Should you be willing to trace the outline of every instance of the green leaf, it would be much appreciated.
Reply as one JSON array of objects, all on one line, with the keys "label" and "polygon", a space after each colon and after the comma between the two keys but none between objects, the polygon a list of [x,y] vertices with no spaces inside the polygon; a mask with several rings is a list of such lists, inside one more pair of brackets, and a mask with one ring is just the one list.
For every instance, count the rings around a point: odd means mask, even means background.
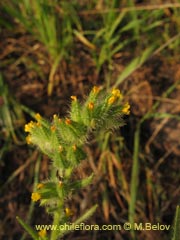
[{"label": "green leaf", "polygon": [[121,22],[125,15],[125,12],[121,12],[117,18],[115,20],[110,27],[111,27],[109,32],[108,34],[109,40],[111,38],[114,33]]},{"label": "green leaf", "polygon": [[[77,225],[84,222],[92,216],[96,210],[98,206],[97,204],[95,205],[84,213],[81,217],[78,218],[73,224],[73,225]],[[63,231],[59,231],[61,232],[57,235],[60,237],[63,236],[69,232],[69,230],[65,230]]]},{"label": "green leaf", "polygon": [[136,20],[134,21],[133,21],[129,23],[121,29],[120,33],[121,31],[121,33],[127,31],[134,29],[135,27],[141,23],[142,23],[142,20]]},{"label": "green leaf", "polygon": [[153,52],[154,48],[154,44],[153,46],[149,47],[143,52],[141,56],[137,57],[131,61],[129,65],[125,68],[118,78],[116,82],[113,87],[117,87],[120,84],[129,76],[143,64]]},{"label": "green leaf", "polygon": [[172,240],[178,240],[180,235],[180,207],[179,204],[176,208],[175,221],[174,225],[173,234]]},{"label": "green leaf", "polygon": [[29,234],[34,240],[39,240],[39,237],[37,233],[28,225],[19,217],[17,215],[16,218],[19,223]]},{"label": "green leaf", "polygon": [[91,174],[90,176],[84,179],[76,181],[70,184],[70,188],[79,189],[83,188],[84,187],[85,187],[91,183],[94,176],[94,174]]}]

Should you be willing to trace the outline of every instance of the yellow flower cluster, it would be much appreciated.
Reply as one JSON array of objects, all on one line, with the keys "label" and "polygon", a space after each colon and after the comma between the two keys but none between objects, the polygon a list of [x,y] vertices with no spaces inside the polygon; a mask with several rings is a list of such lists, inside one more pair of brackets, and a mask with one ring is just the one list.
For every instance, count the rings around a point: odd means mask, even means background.
[{"label": "yellow flower cluster", "polygon": [[111,92],[114,97],[122,99],[123,95],[121,93],[119,89],[113,89],[112,92]]},{"label": "yellow flower cluster", "polygon": [[108,104],[111,105],[115,102],[117,98],[115,96],[111,96],[108,100]]},{"label": "yellow flower cluster", "polygon": [[67,118],[66,117],[65,123],[66,125],[70,125],[71,123],[71,119]]},{"label": "yellow flower cluster", "polygon": [[36,113],[35,115],[35,119],[39,122],[35,122],[31,121],[29,123],[25,124],[25,129],[24,127],[25,132],[31,132],[32,128],[34,128],[34,126],[41,126],[41,123],[38,121],[42,119],[41,115],[38,113]]},{"label": "yellow flower cluster", "polygon": [[73,216],[73,214],[74,214],[72,210],[68,208],[65,208],[65,213],[67,217]]},{"label": "yellow flower cluster", "polygon": [[61,146],[60,144],[58,148],[60,153],[61,151],[62,153],[63,149],[62,144]]},{"label": "yellow flower cluster", "polygon": [[31,138],[31,136],[29,134],[26,138],[26,140],[27,144],[31,144],[32,143]]},{"label": "yellow flower cluster", "polygon": [[[108,100],[108,104],[111,105],[117,101],[118,99],[122,99],[123,97],[123,96],[120,91],[119,89],[114,89],[111,91],[111,95]],[[129,115],[130,113],[130,106],[128,102],[127,101],[123,107],[122,112],[122,113],[126,115]]]},{"label": "yellow flower cluster", "polygon": [[124,108],[123,106],[122,112],[127,115],[131,114],[130,113],[130,106],[128,102],[126,104],[125,102]]},{"label": "yellow flower cluster", "polygon": [[94,94],[100,93],[98,92],[102,89],[101,88],[100,86],[94,86],[92,91],[93,91]]},{"label": "yellow flower cluster", "polygon": [[[37,192],[33,192],[31,195],[31,198],[33,202],[36,202],[40,200],[41,198],[41,194]],[[39,190],[43,188],[44,186],[44,184],[42,183],[38,183],[37,186],[38,191]]]},{"label": "yellow flower cluster", "polygon": [[35,119],[37,120],[41,120],[42,116],[41,118],[41,115],[38,113],[35,114]]},{"label": "yellow flower cluster", "polygon": [[56,128],[53,124],[51,127],[51,131],[53,132],[57,129]]},{"label": "yellow flower cluster", "polygon": [[35,192],[33,192],[31,196],[32,201],[35,202],[36,202],[41,199],[41,195],[39,193]]},{"label": "yellow flower cluster", "polygon": [[76,151],[77,150],[77,146],[75,145],[72,146],[73,151]]},{"label": "yellow flower cluster", "polygon": [[71,96],[71,98],[73,101],[77,101],[77,97],[75,96]]},{"label": "yellow flower cluster", "polygon": [[95,103],[91,102],[89,103],[88,104],[88,109],[91,110],[94,108],[94,104]]},{"label": "yellow flower cluster", "polygon": [[45,186],[44,185],[43,183],[39,183],[37,186],[37,189],[41,189]]},{"label": "yellow flower cluster", "polygon": [[39,236],[43,238],[44,237],[48,234],[47,233],[46,229],[43,229],[39,231],[38,234]]},{"label": "yellow flower cluster", "polygon": [[108,104],[111,105],[117,100],[120,99],[124,98],[123,97],[119,89],[113,89],[111,93],[112,94],[110,98],[108,100]]},{"label": "yellow flower cluster", "polygon": [[27,124],[25,124],[25,129],[24,127],[25,132],[30,132],[35,125],[35,122],[31,121]]},{"label": "yellow flower cluster", "polygon": [[35,119],[38,121],[34,122],[36,121],[30,121],[29,123],[25,124],[24,129],[25,132],[29,132],[30,133],[26,138],[26,140],[27,144],[31,144],[32,142],[31,134],[33,129],[36,127],[41,127],[42,125],[40,120],[42,120],[42,118],[40,114],[38,113],[35,114]]}]

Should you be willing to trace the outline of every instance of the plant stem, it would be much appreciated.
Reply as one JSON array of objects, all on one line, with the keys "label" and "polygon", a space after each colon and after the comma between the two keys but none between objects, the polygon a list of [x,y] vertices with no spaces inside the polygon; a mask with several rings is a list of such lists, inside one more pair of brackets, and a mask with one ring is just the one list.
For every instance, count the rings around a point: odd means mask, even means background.
[{"label": "plant stem", "polygon": [[137,193],[138,188],[139,168],[139,160],[138,156],[139,152],[139,146],[140,128],[141,124],[138,124],[135,132],[134,139],[134,143],[133,160],[133,164],[132,168],[131,181],[130,194],[131,200],[129,206],[129,221],[132,227],[132,232],[133,237],[135,236],[134,233],[133,229],[134,223],[135,209]]},{"label": "plant stem", "polygon": [[58,231],[56,229],[55,231],[56,225],[58,227],[59,226],[60,218],[60,213],[59,212],[55,212],[54,214],[53,225],[51,225],[55,228],[53,229],[52,229],[51,233],[50,240],[57,240],[58,235]]}]

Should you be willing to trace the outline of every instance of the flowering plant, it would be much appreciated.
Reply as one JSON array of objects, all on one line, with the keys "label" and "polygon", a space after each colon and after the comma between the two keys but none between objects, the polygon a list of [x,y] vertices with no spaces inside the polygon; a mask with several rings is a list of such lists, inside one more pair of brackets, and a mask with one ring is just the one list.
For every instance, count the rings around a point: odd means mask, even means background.
[{"label": "flowering plant", "polygon": [[[72,176],[74,169],[87,157],[82,147],[88,140],[90,135],[95,131],[97,132],[102,130],[109,131],[123,125],[122,117],[130,112],[130,107],[128,102],[124,103],[122,94],[117,88],[108,93],[104,93],[100,87],[94,86],[86,100],[82,103],[78,100],[76,96],[71,96],[71,107],[67,118],[60,118],[56,113],[53,117],[52,123],[46,120],[39,114],[35,114],[36,121],[31,121],[25,125],[25,132],[29,132],[26,138],[27,143],[36,145],[45,154],[52,160],[51,177],[47,180],[45,180],[37,185],[36,191],[32,193],[31,197],[32,201],[41,203],[39,204],[45,207],[47,212],[53,216],[53,225],[62,225],[67,223],[73,214],[72,210],[66,206],[66,199],[75,192],[91,183],[93,176],[93,174],[84,179],[72,181]],[[18,218],[20,223],[29,233],[35,240],[40,239],[47,240],[45,239],[55,240],[63,236],[66,232],[62,230],[52,231],[49,237],[45,230],[43,230],[37,233]],[[80,217],[81,221],[90,217],[96,209],[97,205],[93,207]]]}]

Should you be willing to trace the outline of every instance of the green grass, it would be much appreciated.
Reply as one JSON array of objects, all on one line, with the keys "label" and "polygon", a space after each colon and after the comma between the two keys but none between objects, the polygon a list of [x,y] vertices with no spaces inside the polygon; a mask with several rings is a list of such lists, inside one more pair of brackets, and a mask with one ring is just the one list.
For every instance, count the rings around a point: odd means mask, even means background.
[{"label": "green grass", "polygon": [[[44,45],[50,58],[51,69],[49,74],[48,95],[52,94],[54,86],[54,77],[62,59],[68,59],[73,52],[73,44],[76,38],[89,49],[95,62],[97,69],[99,72],[106,63],[110,72],[112,71],[112,67],[113,57],[118,53],[130,49],[129,46],[134,45],[136,54],[133,56],[131,64],[125,72],[131,73],[133,68],[140,64],[136,62],[140,56],[145,60],[146,53],[152,48],[157,48],[169,41],[179,30],[180,22],[178,15],[180,11],[174,7],[174,18],[168,16],[162,8],[157,7],[152,10],[145,7],[137,8],[132,0],[128,0],[128,7],[119,9],[119,1],[115,0],[111,1],[107,1],[96,11],[92,15],[89,22],[89,14],[90,8],[98,5],[98,1],[95,1],[96,4],[87,4],[86,9],[83,9],[84,22],[80,19],[81,13],[81,7],[77,2],[55,1],[44,0],[40,1],[20,0],[21,1],[11,0],[6,0],[1,3],[1,10],[11,17],[15,22],[17,27],[20,27],[34,36],[34,38]],[[1,18],[0,24],[8,28],[13,28],[13,21],[8,22]],[[177,52],[179,38],[175,41],[167,46]],[[125,74],[123,71],[123,75],[118,79],[116,84],[120,83]],[[96,24],[94,22],[94,17],[97,17]],[[159,37],[159,33],[162,33],[161,38]],[[170,30],[172,25],[174,30]],[[142,65],[144,61],[140,61]],[[88,21],[86,20],[87,15]]]},{"label": "green grass", "polygon": [[[17,27],[20,27],[34,36],[34,38],[44,45],[50,58],[51,70],[49,76],[48,95],[52,94],[54,83],[54,75],[62,59],[67,57],[73,42],[73,24],[79,24],[78,19],[72,5],[67,4],[66,1],[62,1],[61,4],[57,5],[57,1],[48,1],[50,0],[37,1],[23,0],[17,1],[15,0],[11,1],[7,0],[2,3],[2,11],[9,15],[15,22]],[[3,24],[6,26],[7,28],[7,24]],[[60,9],[60,11],[57,10]]]},{"label": "green grass", "polygon": [[[21,34],[28,34],[47,51],[40,56],[47,59],[50,66],[50,70],[47,77],[32,59],[28,60],[26,65],[31,65],[38,73],[41,79],[48,78],[47,93],[52,96],[53,91],[55,87],[55,76],[57,71],[61,70],[61,63],[63,60],[70,62],[72,58],[77,58],[76,45],[80,43],[84,52],[87,51],[94,63],[99,76],[104,75],[106,79],[101,83],[108,88],[119,87],[125,83],[126,79],[154,55],[161,54],[165,57],[179,57],[180,49],[180,36],[179,32],[180,28],[180,5],[167,5],[162,4],[151,7],[150,5],[140,6],[136,5],[133,0],[125,1],[100,1],[96,0],[83,3],[76,1],[60,1],[40,0],[36,1],[24,0],[5,0],[0,3],[0,31],[2,32],[4,28],[13,32],[14,28],[17,28]],[[142,151],[141,140],[141,132],[143,124],[149,119],[158,118],[175,118],[179,120],[179,116],[166,113],[161,114],[156,111],[159,102],[156,102],[151,110],[138,121],[135,127],[133,143],[132,163],[130,183],[128,185],[127,174],[118,164],[113,166],[113,174],[109,172],[112,166],[108,165],[114,156],[114,163],[118,162],[119,164],[123,162],[119,153],[126,148],[125,143],[119,140],[116,135],[113,139],[109,136],[104,136],[97,140],[100,146],[103,150],[109,153],[99,159],[104,162],[102,168],[105,175],[111,176],[113,182],[113,175],[118,178],[122,185],[125,200],[128,204],[129,220],[132,224],[138,216],[136,211],[139,198],[138,186],[140,178],[140,168],[149,170],[148,166],[142,167],[141,155]],[[23,111],[28,115],[34,116],[34,112],[24,106],[20,106],[8,89],[9,88],[0,74],[0,94],[3,100],[3,104],[0,109],[1,127],[5,142],[4,146],[0,151],[0,158],[10,149],[12,142],[16,145],[23,143],[24,137],[20,129],[25,121]],[[124,68],[116,79],[112,78],[114,60],[118,54],[125,59],[126,63]],[[104,212],[108,216],[111,203],[109,199],[110,192],[108,184],[104,184],[104,192],[102,192],[102,196]],[[4,68],[8,65],[12,65],[14,60],[2,60],[1,67]],[[167,96],[173,91],[175,86],[173,84],[163,96]],[[112,153],[110,147],[112,143],[116,146],[116,152],[115,157]],[[177,239],[178,225],[176,222],[173,240]],[[176,219],[179,219],[179,210],[177,210]],[[126,55],[127,51],[130,57],[126,61]],[[24,59],[23,55],[17,60]],[[103,160],[103,157],[108,159]]]},{"label": "green grass", "polygon": [[[56,11],[56,1],[51,1],[47,0],[41,1],[34,1],[24,0],[16,1],[14,0],[12,1],[7,0],[2,3],[3,10],[9,15],[22,27],[34,36],[40,42],[44,44],[47,49],[47,51],[52,59],[50,60],[54,61],[60,54],[62,59],[65,54],[64,50],[72,41],[72,36],[71,18],[67,17],[69,15],[69,11],[66,4],[63,4],[64,9],[61,15]],[[63,14],[63,19],[62,15]]]},{"label": "green grass", "polygon": [[[22,137],[20,133],[19,129],[25,122],[24,116],[19,104],[14,98],[9,91],[8,88],[7,84],[4,83],[3,77],[0,73],[0,94],[2,103],[0,109],[0,116],[1,122],[0,120],[1,132],[1,136],[5,136],[6,142],[12,143],[13,142],[18,145],[23,143]],[[3,147],[0,154],[2,155]]]},{"label": "green grass", "polygon": [[[140,170],[139,170],[143,163],[140,160],[140,156],[141,150],[140,141],[141,129],[144,122],[151,118],[159,118],[157,119],[166,118],[172,118],[176,119],[180,122],[180,117],[177,115],[170,114],[165,112],[166,113],[160,113],[156,112],[156,110],[160,103],[158,100],[152,107],[152,109],[144,115],[138,123],[136,127],[136,130],[134,134],[134,138],[133,159],[132,171],[131,175],[130,192],[131,200],[129,204],[129,221],[133,226],[135,221],[136,215],[136,204],[139,192],[138,187],[140,183],[139,174]],[[163,93],[162,98],[168,97],[176,88],[180,82],[179,80],[178,82],[177,82],[171,86]],[[136,232],[132,231],[132,234],[135,238],[135,233]]]},{"label": "green grass", "polygon": [[173,235],[172,240],[178,240],[180,233],[180,206],[178,205],[176,209],[175,217],[174,224]]}]

